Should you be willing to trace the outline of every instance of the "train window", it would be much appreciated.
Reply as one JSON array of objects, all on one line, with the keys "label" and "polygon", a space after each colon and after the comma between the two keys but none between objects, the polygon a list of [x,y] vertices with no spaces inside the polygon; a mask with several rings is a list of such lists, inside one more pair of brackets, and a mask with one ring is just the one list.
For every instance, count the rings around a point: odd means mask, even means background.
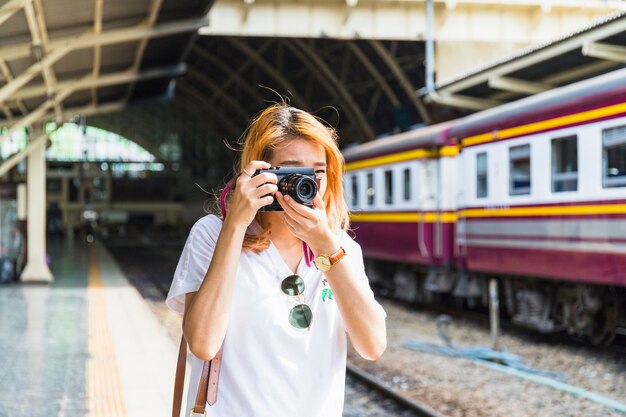
[{"label": "train window", "polygon": [[385,204],[389,205],[393,204],[393,171],[389,170],[388,170],[384,172],[385,184]]},{"label": "train window", "polygon": [[488,195],[488,185],[487,156],[486,152],[476,154],[476,179],[477,183],[476,190],[476,198],[486,198]]},{"label": "train window", "polygon": [[359,196],[358,193],[358,178],[356,174],[352,176],[351,177],[351,203],[352,207],[358,207]]},{"label": "train window", "polygon": [[530,194],[531,186],[530,157],[530,145],[525,145],[517,146],[509,148],[510,164],[510,195],[519,195]]},{"label": "train window", "polygon": [[626,186],[626,125],[603,130],[602,134],[603,138],[603,187],[622,187]]},{"label": "train window", "polygon": [[552,140],[552,192],[576,191],[578,182],[578,163],[577,140],[577,136],[569,136],[571,137],[560,138]]},{"label": "train window", "polygon": [[373,206],[375,201],[375,196],[374,179],[374,175],[372,172],[368,172],[370,173],[367,173],[367,202],[368,206]]},{"label": "train window", "polygon": [[411,172],[409,168],[405,168],[403,171],[404,196],[404,201],[410,201],[411,199]]}]

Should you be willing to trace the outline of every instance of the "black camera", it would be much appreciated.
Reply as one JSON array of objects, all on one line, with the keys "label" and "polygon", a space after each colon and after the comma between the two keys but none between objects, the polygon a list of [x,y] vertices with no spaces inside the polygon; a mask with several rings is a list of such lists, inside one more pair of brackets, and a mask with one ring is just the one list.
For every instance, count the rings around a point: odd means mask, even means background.
[{"label": "black camera", "polygon": [[[314,199],[318,191],[315,173],[313,168],[297,167],[272,167],[268,169],[260,169],[256,170],[253,176],[263,173],[274,173],[277,177],[277,181],[278,191],[283,195],[288,195],[299,203],[312,208]],[[275,198],[272,204],[263,207],[258,211],[282,211],[282,208]]]}]

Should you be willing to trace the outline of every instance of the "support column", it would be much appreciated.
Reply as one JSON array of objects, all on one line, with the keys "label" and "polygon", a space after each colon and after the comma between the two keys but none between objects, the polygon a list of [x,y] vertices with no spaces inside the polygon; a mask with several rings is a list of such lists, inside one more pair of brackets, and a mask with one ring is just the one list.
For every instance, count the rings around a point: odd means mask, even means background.
[{"label": "support column", "polygon": [[46,192],[46,178],[45,141],[37,141],[31,144],[36,148],[28,155],[27,170],[27,264],[20,277],[22,282],[53,282],[53,276],[46,262],[46,209],[47,205]]}]

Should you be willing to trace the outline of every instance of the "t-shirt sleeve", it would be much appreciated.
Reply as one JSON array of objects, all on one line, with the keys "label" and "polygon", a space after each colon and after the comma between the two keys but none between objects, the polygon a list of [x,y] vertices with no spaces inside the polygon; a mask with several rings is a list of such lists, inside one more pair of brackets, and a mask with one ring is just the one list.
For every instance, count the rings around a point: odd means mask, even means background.
[{"label": "t-shirt sleeve", "polygon": [[345,231],[341,233],[340,241],[340,245],[342,245],[346,251],[346,255],[345,260],[351,263],[352,270],[358,274],[359,284],[367,288],[367,291],[371,298],[374,299],[374,294],[371,288],[365,269],[363,256],[361,246]]},{"label": "t-shirt sleeve", "polygon": [[213,255],[222,224],[221,219],[213,215],[207,215],[197,221],[193,226],[189,234],[176,268],[172,282],[166,301],[167,306],[173,310],[180,313],[184,313],[185,294],[198,291],[208,269]]}]

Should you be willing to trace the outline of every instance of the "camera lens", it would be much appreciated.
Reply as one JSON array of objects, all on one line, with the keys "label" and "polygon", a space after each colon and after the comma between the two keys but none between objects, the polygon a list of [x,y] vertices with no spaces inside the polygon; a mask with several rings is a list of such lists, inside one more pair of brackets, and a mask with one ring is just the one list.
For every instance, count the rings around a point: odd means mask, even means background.
[{"label": "camera lens", "polygon": [[301,182],[301,183],[298,188],[298,194],[302,196],[308,196],[312,194],[312,189],[313,191],[311,184],[307,182]]},{"label": "camera lens", "polygon": [[300,204],[311,204],[317,192],[317,185],[313,179],[300,174],[290,174],[281,181],[279,187],[282,194],[287,194]]}]

